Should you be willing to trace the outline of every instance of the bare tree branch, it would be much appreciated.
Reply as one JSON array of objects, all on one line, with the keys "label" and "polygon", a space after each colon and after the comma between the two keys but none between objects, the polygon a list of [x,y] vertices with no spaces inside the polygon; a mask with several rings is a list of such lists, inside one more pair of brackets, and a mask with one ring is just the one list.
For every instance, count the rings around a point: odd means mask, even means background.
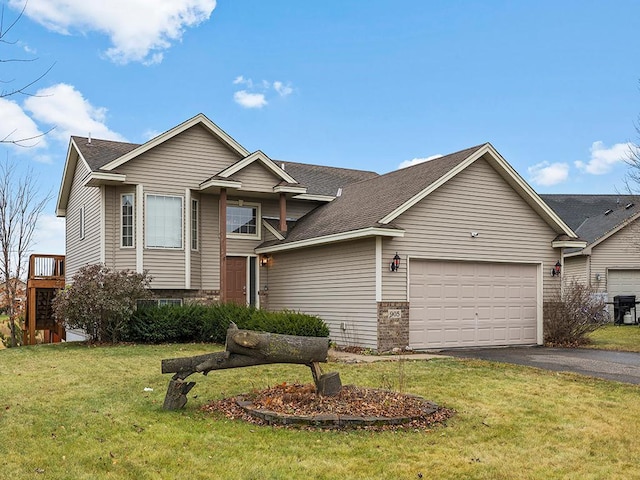
[{"label": "bare tree branch", "polygon": [[[41,74],[31,81],[29,81],[14,88],[9,88],[0,90],[0,99],[6,98],[18,95],[31,96],[38,96],[28,90],[40,81],[51,71],[55,64],[54,63]],[[18,42],[8,40],[7,35],[19,22],[22,18],[27,8],[28,0],[26,0],[19,14],[5,28],[5,5],[3,3],[0,9],[0,44],[14,45]],[[15,130],[3,138],[0,138],[0,144],[11,144],[27,148],[35,146],[38,142],[32,143],[50,132],[53,128],[42,134],[34,136],[14,139],[9,138],[15,133]],[[12,58],[0,58],[0,63],[19,63],[34,62],[38,58]],[[0,84],[9,85],[14,83],[16,79],[10,80],[4,80],[0,79]]]},{"label": "bare tree branch", "polygon": [[10,319],[11,335],[11,346],[15,346],[17,342],[16,333],[16,321],[17,313],[15,309],[17,280],[25,277],[27,263],[27,255],[34,241],[34,234],[39,218],[51,197],[51,191],[45,195],[40,195],[36,177],[30,168],[20,177],[16,172],[15,165],[6,160],[0,166],[0,281],[4,282],[5,295],[8,301],[8,311]]}]

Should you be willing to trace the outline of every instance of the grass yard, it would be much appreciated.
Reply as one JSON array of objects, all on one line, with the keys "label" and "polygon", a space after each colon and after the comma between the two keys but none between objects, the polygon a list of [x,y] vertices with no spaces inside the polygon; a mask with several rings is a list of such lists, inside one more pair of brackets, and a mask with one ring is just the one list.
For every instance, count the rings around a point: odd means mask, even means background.
[{"label": "grass yard", "polygon": [[198,409],[208,401],[289,381],[311,382],[310,372],[303,366],[274,365],[222,371],[189,377],[197,382],[183,412],[165,412],[161,408],[169,376],[160,374],[160,359],[209,353],[213,346],[190,345],[90,347],[78,344],[60,344],[0,350],[0,470],[2,478],[109,479],[293,479],[430,479],[619,479],[640,478],[640,443],[636,434],[640,430],[639,387],[522,367],[454,359],[328,365],[328,369],[339,371],[344,384],[378,387],[404,383],[406,392],[420,395],[459,412],[448,424],[429,431],[371,432],[363,431],[303,431],[258,426],[208,415]]},{"label": "grass yard", "polygon": [[592,343],[585,347],[592,348],[610,350],[625,351],[640,352],[640,326],[636,325],[609,325],[597,330],[589,335]]}]

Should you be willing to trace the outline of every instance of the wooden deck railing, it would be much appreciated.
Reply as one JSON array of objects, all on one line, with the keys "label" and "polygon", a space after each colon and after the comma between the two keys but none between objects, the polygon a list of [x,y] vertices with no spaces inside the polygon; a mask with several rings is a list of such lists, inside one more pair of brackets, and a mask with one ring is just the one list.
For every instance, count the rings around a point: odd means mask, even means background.
[{"label": "wooden deck railing", "polygon": [[36,344],[36,330],[43,330],[45,342],[58,342],[66,337],[63,325],[56,323],[52,316],[51,302],[57,290],[65,287],[65,255],[32,254],[29,258],[29,263],[27,283],[27,298],[25,316],[24,344]]}]

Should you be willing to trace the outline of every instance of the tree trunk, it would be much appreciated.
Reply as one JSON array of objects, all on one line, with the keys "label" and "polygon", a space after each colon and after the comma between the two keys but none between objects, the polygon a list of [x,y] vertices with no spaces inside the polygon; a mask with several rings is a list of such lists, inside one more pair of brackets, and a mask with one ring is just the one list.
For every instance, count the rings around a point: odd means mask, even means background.
[{"label": "tree trunk", "polygon": [[187,401],[186,395],[195,383],[183,381],[190,375],[197,372],[205,374],[213,370],[226,369],[276,363],[302,364],[310,367],[318,391],[322,394],[333,395],[340,391],[341,383],[337,373],[322,375],[318,362],[327,362],[329,341],[327,337],[308,337],[258,332],[238,329],[233,322],[227,331],[225,351],[183,358],[163,359],[161,364],[162,373],[174,373],[168,387],[163,409],[172,410],[183,408]]},{"label": "tree trunk", "polygon": [[226,350],[233,353],[264,359],[266,363],[289,363],[309,365],[314,362],[327,362],[329,341],[327,337],[308,337],[257,332],[248,330],[240,330],[233,324],[227,331],[226,344]]},{"label": "tree trunk", "polygon": [[162,360],[162,373],[175,373],[174,378],[185,378],[194,373],[201,373],[206,374],[213,370],[217,370],[259,365],[272,362],[256,357],[251,357],[244,355],[232,354],[226,351],[215,353],[183,358],[166,359]]}]

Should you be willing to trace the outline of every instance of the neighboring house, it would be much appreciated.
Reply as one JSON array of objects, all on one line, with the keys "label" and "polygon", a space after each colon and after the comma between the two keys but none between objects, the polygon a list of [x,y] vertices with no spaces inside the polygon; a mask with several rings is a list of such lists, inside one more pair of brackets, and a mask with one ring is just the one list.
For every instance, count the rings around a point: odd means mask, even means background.
[{"label": "neighboring house", "polygon": [[[26,283],[18,278],[12,278],[9,282],[9,286],[14,289],[16,295],[15,300],[17,312],[20,313],[24,305],[26,297]],[[9,306],[9,299],[6,292],[6,283],[2,282],[0,285],[0,312],[3,313],[7,311]]]},{"label": "neighboring house", "polygon": [[542,195],[542,197],[587,244],[584,248],[567,249],[564,254],[563,275],[565,279],[574,279],[608,295],[608,301],[612,302],[617,295],[635,295],[640,301],[640,230],[638,197],[631,195]]},{"label": "neighboring house", "polygon": [[271,309],[292,309],[318,315],[328,323],[334,342],[385,350],[410,346],[417,349],[490,345],[542,344],[542,304],[559,285],[559,278],[550,274],[565,248],[586,246],[566,224],[488,143],[387,174],[275,161],[261,151],[249,152],[202,114],[141,145],[76,137],[71,137],[56,213],[66,218],[67,281],[85,264],[100,262],[117,269],[149,270],[153,278],[151,286],[160,300],[234,301]]}]

